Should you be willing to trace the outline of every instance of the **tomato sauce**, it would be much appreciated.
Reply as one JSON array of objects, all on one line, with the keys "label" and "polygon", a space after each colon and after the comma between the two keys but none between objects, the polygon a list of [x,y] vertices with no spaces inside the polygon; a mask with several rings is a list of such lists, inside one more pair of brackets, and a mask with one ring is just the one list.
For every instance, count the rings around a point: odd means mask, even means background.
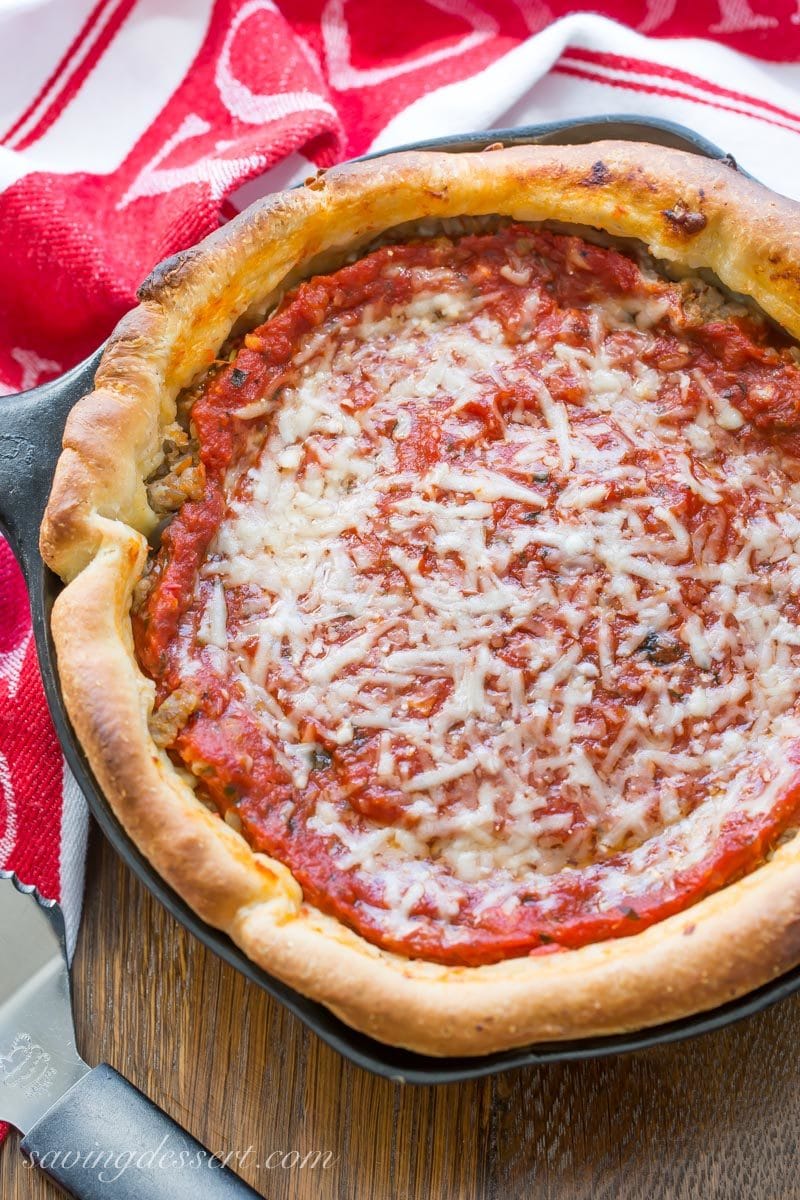
[{"label": "tomato sauce", "polygon": [[[492,501],[491,536],[515,542],[560,502],[570,482],[568,469],[534,472],[521,482],[508,429],[541,409],[541,367],[548,362],[547,393],[579,430],[593,430],[584,381],[560,346],[593,354],[598,337],[592,305],[660,301],[643,352],[639,326],[613,328],[604,335],[618,367],[638,358],[660,375],[659,420],[683,429],[705,399],[696,379],[700,373],[729,412],[730,437],[768,448],[790,443],[800,424],[800,374],[790,349],[765,323],[746,315],[687,318],[679,285],[648,279],[628,255],[574,238],[511,225],[497,233],[434,239],[383,247],[351,265],[299,285],[268,320],[245,337],[234,358],[201,388],[191,414],[205,477],[205,495],[185,503],[166,530],[153,564],[153,585],[132,621],[138,660],[156,684],[159,703],[178,688],[192,687],[197,704],[169,749],[177,762],[189,768],[222,815],[233,812],[251,846],[288,864],[310,902],[388,950],[445,963],[476,965],[634,934],[717,890],[759,864],[782,833],[796,821],[800,802],[800,758],[796,742],[787,741],[785,761],[798,765],[763,812],[757,805],[730,813],[703,852],[631,894],[600,904],[598,887],[614,870],[625,878],[627,846],[569,865],[549,878],[546,890],[517,878],[512,902],[487,903],[487,888],[465,885],[456,911],[443,915],[440,903],[425,888],[399,923],[383,886],[367,871],[346,863],[312,819],[322,799],[360,827],[412,829],[408,795],[400,781],[431,769],[415,742],[393,737],[392,752],[403,771],[392,781],[382,772],[380,731],[360,726],[344,744],[311,717],[298,725],[299,743],[312,747],[307,778],[299,786],[241,683],[202,644],[199,587],[244,464],[255,462],[260,449],[251,424],[236,414],[272,398],[265,425],[280,411],[282,390],[299,379],[292,361],[311,335],[335,326],[338,336],[410,304],[443,269],[502,331],[505,346],[526,348],[532,380],[481,375],[481,390],[457,409],[439,394],[418,401],[397,451],[397,470],[419,479],[438,467],[482,463],[488,456],[539,498],[536,504],[507,497]],[[641,494],[647,480],[657,501],[641,516],[642,536],[662,536],[658,504],[722,559],[733,536],[727,505],[710,507],[702,492],[715,486],[700,457],[691,457],[692,477],[685,486],[674,477],[653,479],[653,457],[632,439],[616,477],[602,481],[606,511]],[[608,687],[598,681],[590,708],[577,710],[586,729],[602,713],[596,733],[576,732],[573,739],[594,753],[610,753],[643,689],[643,668],[670,670],[685,694],[715,682],[712,668],[699,669],[674,637],[651,633]],[[413,491],[412,483],[378,504],[376,521],[341,535],[341,545],[388,591],[413,587],[387,539],[390,508]],[[391,697],[399,711],[432,721],[452,699],[454,686],[449,677],[421,675]],[[522,589],[530,578],[561,580],[564,559],[559,549],[534,541],[509,557],[506,577]],[[497,660],[526,677],[533,645],[549,631],[533,617],[504,633]],[[287,656],[263,685],[287,714],[303,684]],[[459,554],[416,543],[411,549],[419,578],[435,580]],[[580,805],[549,782],[550,816],[565,817],[573,834],[589,821]],[[600,665],[604,633],[594,616],[576,634],[584,655]],[[255,595],[240,587],[228,596],[227,622],[242,620]],[[691,608],[708,600],[700,571],[683,585],[682,600]],[[683,814],[707,797],[703,779],[684,784]],[[352,408],[368,411],[374,400],[369,384],[353,379]],[[748,759],[747,799],[767,785]],[[375,681],[369,695],[383,698],[388,685]],[[305,463],[324,459],[309,441]],[[330,628],[330,645],[347,635]]]}]

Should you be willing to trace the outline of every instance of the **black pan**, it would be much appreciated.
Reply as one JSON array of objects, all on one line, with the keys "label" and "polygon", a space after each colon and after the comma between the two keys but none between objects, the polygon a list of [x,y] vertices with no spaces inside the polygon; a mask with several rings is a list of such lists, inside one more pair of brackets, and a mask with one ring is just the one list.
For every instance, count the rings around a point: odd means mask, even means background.
[{"label": "black pan", "polygon": [[[0,521],[20,561],[29,588],[35,637],[46,695],[64,753],[98,823],[125,862],[163,904],[191,932],[226,961],[281,1002],[330,1045],[359,1066],[397,1081],[426,1084],[465,1080],[526,1065],[594,1058],[663,1044],[715,1030],[757,1012],[800,989],[800,967],[745,997],[715,1010],[652,1029],[619,1036],[548,1044],[474,1058],[438,1059],[388,1047],[350,1029],[320,1005],[301,996],[254,965],[227,936],[201,921],[158,875],[133,844],[111,810],[94,777],[68,719],[61,694],[49,621],[51,608],[63,584],[44,565],[38,551],[38,533],[68,412],[91,387],[102,347],[90,359],[49,384],[0,401]],[[513,145],[536,143],[587,143],[607,138],[656,143],[732,163],[730,156],[691,131],[670,123],[629,116],[610,116],[443,138],[416,144],[414,148],[438,148],[456,151],[476,150],[498,141]]]}]

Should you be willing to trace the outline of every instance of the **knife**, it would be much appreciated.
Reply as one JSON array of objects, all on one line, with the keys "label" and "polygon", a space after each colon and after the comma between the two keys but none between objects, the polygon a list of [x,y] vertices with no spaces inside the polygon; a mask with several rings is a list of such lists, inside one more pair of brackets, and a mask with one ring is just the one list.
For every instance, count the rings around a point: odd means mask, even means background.
[{"label": "knife", "polygon": [[22,885],[13,874],[0,870],[0,1119],[10,1122],[25,1135],[20,1150],[68,1195],[83,1200],[207,1200],[244,1200],[260,1196],[108,1064],[89,1068],[76,1049],[62,912],[55,902],[42,899],[34,888]]}]

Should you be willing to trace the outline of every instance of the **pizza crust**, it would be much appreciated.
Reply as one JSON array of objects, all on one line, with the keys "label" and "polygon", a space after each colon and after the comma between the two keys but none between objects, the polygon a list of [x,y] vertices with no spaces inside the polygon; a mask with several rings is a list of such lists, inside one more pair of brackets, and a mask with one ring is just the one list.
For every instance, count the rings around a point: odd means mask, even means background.
[{"label": "pizza crust", "polygon": [[132,590],[142,571],[156,516],[148,505],[145,482],[160,462],[163,430],[174,420],[176,397],[213,359],[235,325],[263,318],[265,298],[314,266],[409,220],[498,213],[520,221],[566,221],[641,240],[655,256],[690,269],[709,268],[729,290],[749,296],[792,335],[800,338],[800,208],[716,162],[651,145],[609,142],[567,147],[525,147],[478,154],[411,152],[333,169],[299,189],[267,198],[200,244],[158,266],[139,292],[141,304],[120,322],[105,350],[92,391],[71,413],[41,533],[42,556],[67,583],[52,612],[63,698],[101,788],[126,831],[159,873],[204,920],[228,933],[252,960],[297,990],[327,1006],[348,1024],[385,1042],[433,1055],[476,1055],[537,1042],[610,1034],[649,1026],[708,1009],[748,992],[800,962],[800,838],[791,839],[752,874],[639,934],[565,951],[478,967],[446,967],[385,952],[303,902],[302,891],[286,866],[252,851],[242,837],[203,805],[147,730],[155,690],[134,659],[129,615]]}]

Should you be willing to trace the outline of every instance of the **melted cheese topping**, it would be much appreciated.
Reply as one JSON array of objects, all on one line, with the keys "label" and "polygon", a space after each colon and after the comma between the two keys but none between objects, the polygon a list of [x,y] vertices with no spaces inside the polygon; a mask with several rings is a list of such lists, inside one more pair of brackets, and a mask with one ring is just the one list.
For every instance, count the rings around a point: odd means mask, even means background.
[{"label": "melted cheese topping", "polygon": [[[568,323],[536,325],[545,290],[509,251],[502,305],[444,264],[417,273],[413,300],[394,307],[371,303],[306,335],[294,357],[294,375],[280,393],[238,411],[251,430],[250,467],[229,473],[229,507],[198,578],[196,600],[202,655],[248,705],[300,795],[333,755],[349,751],[368,773],[352,799],[332,782],[314,794],[305,829],[322,841],[336,869],[367,880],[368,904],[395,936],[404,936],[422,913],[444,922],[449,939],[467,936],[457,923],[467,904],[472,924],[489,910],[511,914],[532,895],[544,913],[566,877],[590,879],[596,912],[641,896],[699,861],[732,815],[765,813],[796,770],[785,758],[800,694],[800,484],[773,441],[741,435],[743,414],[701,369],[658,366],[658,335],[680,330],[678,290],[653,279],[636,297],[586,301],[578,337]],[[200,658],[187,650],[181,668],[186,681],[200,670]]]}]

